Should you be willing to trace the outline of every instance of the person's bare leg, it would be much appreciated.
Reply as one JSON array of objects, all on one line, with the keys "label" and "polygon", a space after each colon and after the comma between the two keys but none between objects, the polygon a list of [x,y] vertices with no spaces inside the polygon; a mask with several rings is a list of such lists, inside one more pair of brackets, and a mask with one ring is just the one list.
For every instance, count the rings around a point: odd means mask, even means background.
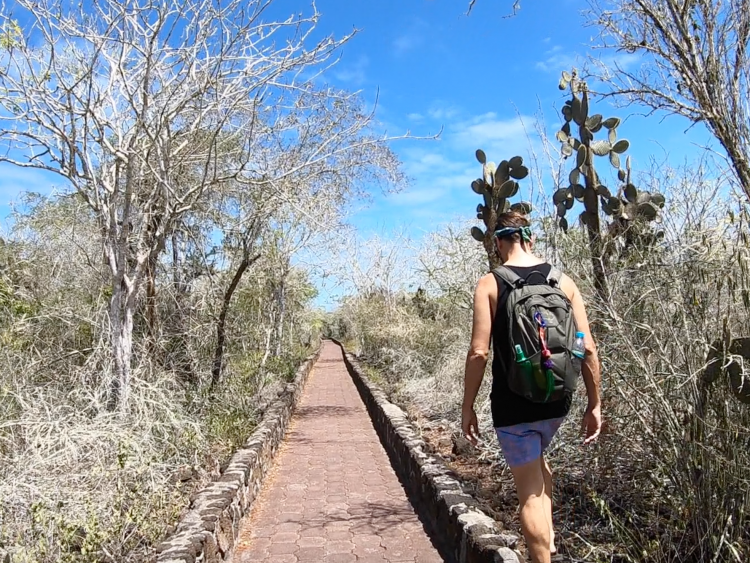
[{"label": "person's bare leg", "polygon": [[547,516],[545,501],[545,479],[539,457],[531,462],[511,468],[515,483],[520,507],[520,522],[530,558],[533,563],[550,563],[551,556],[550,549],[550,527]]},{"label": "person's bare leg", "polygon": [[544,479],[544,493],[545,513],[549,525],[550,535],[550,551],[553,556],[556,552],[554,526],[553,527],[552,512],[552,501],[553,485],[551,468],[550,467],[543,455],[539,458],[541,459],[542,470]]}]

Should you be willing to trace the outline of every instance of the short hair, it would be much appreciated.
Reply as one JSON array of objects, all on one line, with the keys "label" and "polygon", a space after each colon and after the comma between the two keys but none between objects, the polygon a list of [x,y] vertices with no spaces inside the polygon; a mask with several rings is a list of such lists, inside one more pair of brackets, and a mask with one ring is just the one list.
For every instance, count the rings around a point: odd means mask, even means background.
[{"label": "short hair", "polygon": [[[508,228],[514,228],[519,229],[530,226],[530,222],[527,216],[516,211],[508,211],[497,216],[495,227],[495,232],[501,229]],[[507,237],[502,238],[509,238],[515,242],[521,242],[521,236],[519,232],[515,232]]]}]

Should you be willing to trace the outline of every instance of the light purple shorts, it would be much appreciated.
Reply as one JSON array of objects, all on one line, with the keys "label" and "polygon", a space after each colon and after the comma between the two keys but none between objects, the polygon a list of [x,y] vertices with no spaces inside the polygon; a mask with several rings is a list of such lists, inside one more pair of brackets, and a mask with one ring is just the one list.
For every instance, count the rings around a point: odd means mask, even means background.
[{"label": "light purple shorts", "polygon": [[509,467],[514,467],[528,463],[538,459],[549,445],[560,426],[565,419],[564,417],[550,419],[502,427],[496,427],[495,431],[503,454]]}]

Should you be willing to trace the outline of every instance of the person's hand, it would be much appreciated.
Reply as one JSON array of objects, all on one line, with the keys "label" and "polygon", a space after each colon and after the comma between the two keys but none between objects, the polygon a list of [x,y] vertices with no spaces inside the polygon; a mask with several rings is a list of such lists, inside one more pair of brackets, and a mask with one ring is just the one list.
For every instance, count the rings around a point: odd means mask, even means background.
[{"label": "person's hand", "polygon": [[478,426],[478,419],[473,407],[462,407],[462,430],[466,438],[476,447],[480,436]]},{"label": "person's hand", "polygon": [[597,404],[598,405],[592,407],[590,406],[587,408],[583,418],[583,428],[585,433],[584,446],[593,443],[599,435],[601,430],[601,406]]}]

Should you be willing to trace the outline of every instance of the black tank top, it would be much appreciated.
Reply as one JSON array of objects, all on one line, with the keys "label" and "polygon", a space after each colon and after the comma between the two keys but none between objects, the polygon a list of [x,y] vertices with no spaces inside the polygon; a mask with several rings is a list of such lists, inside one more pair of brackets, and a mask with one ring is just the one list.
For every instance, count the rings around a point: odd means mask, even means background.
[{"label": "black tank top", "polygon": [[[492,373],[491,408],[494,427],[510,426],[565,416],[569,413],[572,400],[571,396],[556,402],[542,404],[531,402],[509,390],[506,378],[502,368],[501,358],[507,364],[513,360],[508,351],[497,345],[504,342],[507,336],[507,320],[503,312],[509,289],[508,284],[495,275],[498,286],[497,307],[492,327],[493,355]],[[507,266],[529,284],[544,284],[552,266],[548,262],[529,267]]]}]

